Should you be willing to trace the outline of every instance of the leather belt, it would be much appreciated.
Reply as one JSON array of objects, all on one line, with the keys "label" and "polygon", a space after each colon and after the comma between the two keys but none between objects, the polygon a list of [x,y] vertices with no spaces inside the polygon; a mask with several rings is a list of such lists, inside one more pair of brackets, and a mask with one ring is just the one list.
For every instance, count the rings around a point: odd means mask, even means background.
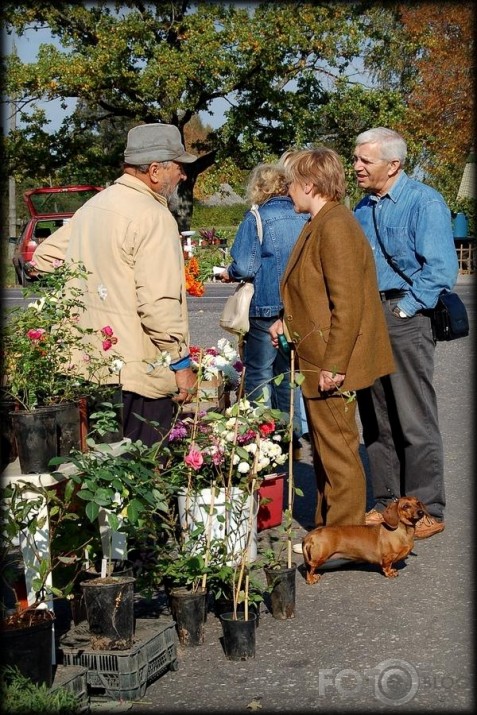
[{"label": "leather belt", "polygon": [[394,299],[398,299],[403,297],[406,295],[406,291],[394,289],[384,291],[380,291],[379,294],[382,301]]}]

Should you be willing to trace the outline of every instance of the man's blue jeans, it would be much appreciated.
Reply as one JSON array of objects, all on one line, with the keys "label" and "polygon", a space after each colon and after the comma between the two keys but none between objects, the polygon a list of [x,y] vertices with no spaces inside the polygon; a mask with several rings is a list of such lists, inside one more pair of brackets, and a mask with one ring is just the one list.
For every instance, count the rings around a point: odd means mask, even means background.
[{"label": "man's blue jeans", "polygon": [[[290,360],[273,346],[268,329],[277,320],[278,315],[270,318],[250,318],[250,329],[246,336],[244,348],[245,382],[245,393],[250,401],[257,400],[262,394],[266,394],[266,404],[285,413],[290,414]],[[294,438],[298,440],[302,433],[301,422],[300,389],[295,387],[294,402]],[[285,374],[284,378],[279,385],[273,384],[273,379],[281,374]]]}]

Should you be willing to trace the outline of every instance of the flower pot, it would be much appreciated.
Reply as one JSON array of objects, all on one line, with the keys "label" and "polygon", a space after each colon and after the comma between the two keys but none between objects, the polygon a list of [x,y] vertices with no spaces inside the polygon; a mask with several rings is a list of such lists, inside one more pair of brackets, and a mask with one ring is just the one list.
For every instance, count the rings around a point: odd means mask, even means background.
[{"label": "flower pot", "polygon": [[176,623],[176,627],[180,643],[184,646],[197,646],[203,644],[204,640],[204,627],[206,618],[207,596],[207,592],[204,588],[194,592],[186,588],[174,588],[170,590],[169,597],[170,606],[172,615]]},{"label": "flower pot", "polygon": [[55,408],[44,407],[31,411],[18,410],[10,413],[17,447],[21,473],[26,474],[52,472],[56,467],[49,467],[49,462],[53,457],[58,456],[57,435],[57,424]]},{"label": "flower pot", "polygon": [[260,531],[281,525],[283,514],[283,500],[284,474],[276,474],[265,477],[258,491],[259,501],[263,499],[271,500],[264,504],[260,504],[257,517],[257,530]]},{"label": "flower pot", "polygon": [[53,635],[52,629],[54,617],[50,611],[37,609],[21,612],[21,621],[14,626],[4,622],[0,624],[0,666],[6,665],[17,666],[20,672],[36,684],[40,685],[44,683],[47,687],[51,687],[53,680],[52,651]]},{"label": "flower pot", "polygon": [[[195,493],[184,490],[178,495],[178,508],[180,523],[182,528],[191,532],[200,524],[204,525],[206,533],[210,529],[211,539],[226,539],[227,554],[231,559],[230,563],[235,564],[240,562],[248,544],[248,561],[254,561],[257,557],[257,521],[258,499],[257,495],[247,495],[241,488],[233,487],[229,490],[222,488],[214,491],[210,488],[202,489]],[[250,514],[253,509],[251,526],[249,534]]]},{"label": "flower pot", "polygon": [[[233,599],[222,597],[214,601],[214,611],[216,616],[220,618],[220,616],[226,613],[233,612]],[[248,609],[248,614],[254,614],[256,618],[256,628],[259,628],[260,618],[260,602],[254,602],[249,604]],[[237,612],[243,614],[245,606],[243,602],[242,602],[237,605]]]},{"label": "flower pot", "polygon": [[232,612],[221,614],[220,618],[223,632],[223,641],[224,651],[227,659],[232,660],[244,660],[255,657],[256,633],[256,615],[253,613],[249,613],[248,620],[244,620],[244,613],[238,613],[236,621]]},{"label": "flower pot", "polygon": [[269,567],[264,567],[267,583],[270,588],[271,612],[273,617],[280,620],[284,620],[295,616],[296,584],[296,572],[297,566],[294,562],[290,569],[283,563],[279,568]]},{"label": "flower pot", "polygon": [[68,456],[72,449],[81,450],[80,415],[79,403],[70,402],[72,403],[64,403],[50,406],[55,411],[57,424],[57,447],[59,456]]},{"label": "flower pot", "polygon": [[[75,625],[87,619],[86,605],[82,588],[79,593],[75,591],[70,602],[71,616]],[[124,577],[133,577],[133,567],[131,562],[127,561],[117,562],[113,560],[112,567],[109,569],[108,576],[113,576],[117,578]],[[100,578],[101,576],[101,564],[97,563],[93,568],[82,571],[79,576],[83,581],[87,581]]]},{"label": "flower pot", "polygon": [[5,399],[0,401],[0,449],[1,461],[0,472],[9,464],[15,461],[18,456],[17,446],[14,434],[13,421],[10,413],[15,411],[16,400]]},{"label": "flower pot", "polygon": [[91,636],[91,646],[93,650],[126,650],[132,647],[134,630],[134,577],[118,577],[112,576],[84,581],[80,584],[85,602],[88,625]]}]

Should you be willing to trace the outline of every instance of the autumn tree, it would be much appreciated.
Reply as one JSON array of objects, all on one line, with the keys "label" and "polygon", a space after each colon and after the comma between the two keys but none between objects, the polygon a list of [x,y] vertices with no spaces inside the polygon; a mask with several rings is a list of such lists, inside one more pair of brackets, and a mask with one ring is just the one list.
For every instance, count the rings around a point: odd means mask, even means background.
[{"label": "autumn tree", "polygon": [[[57,44],[42,44],[35,62],[26,65],[13,55],[7,58],[6,91],[22,113],[22,125],[7,141],[9,171],[22,180],[28,173],[38,179],[90,181],[105,184],[115,179],[121,170],[125,131],[139,122],[165,122],[177,125],[189,149],[201,155],[198,161],[188,167],[188,181],[180,185],[179,224],[185,229],[191,212],[192,193],[198,176],[216,164],[246,171],[259,162],[279,156],[288,147],[324,143],[336,149],[346,161],[352,188],[351,155],[356,134],[371,126],[383,125],[402,130],[409,142],[409,171],[418,166],[424,177],[458,176],[471,139],[468,90],[472,67],[469,13],[470,4],[430,3],[420,5],[366,2],[178,2],[110,2],[49,3],[35,0],[26,4],[5,0],[3,10],[7,28],[21,34],[30,28],[48,27]],[[37,103],[55,99],[64,102],[65,115],[59,131],[51,132]],[[213,130],[205,124],[195,131],[198,113],[209,113],[218,99],[227,105],[221,126]],[[66,107],[70,97],[77,100],[73,111]]]},{"label": "autumn tree", "polygon": [[[181,185],[180,221],[184,222],[190,213],[192,192],[197,176],[219,159],[227,157],[241,169],[248,169],[258,162],[280,154],[289,146],[324,141],[319,118],[320,109],[332,104],[336,81],[345,79],[371,28],[373,15],[380,10],[367,3],[297,3],[141,2],[54,3],[34,1],[24,5],[6,0],[3,11],[8,26],[21,35],[27,28],[48,26],[58,45],[43,44],[34,63],[24,64],[14,55],[7,59],[7,91],[23,113],[24,126],[9,139],[10,170],[21,179],[27,170],[37,175],[60,175],[65,167],[80,168],[84,180],[103,172],[103,183],[115,179],[120,170],[125,135],[119,142],[121,132],[140,121],[173,123],[187,139],[186,127],[199,112],[208,112],[217,98],[227,102],[223,125],[193,143],[201,158],[188,168],[188,181]],[[65,102],[65,117],[59,131],[50,133],[40,113],[31,113],[36,102],[59,98]],[[77,98],[76,110],[66,113],[66,99]],[[25,138],[36,151],[25,153]],[[102,127],[108,125],[108,141],[103,140]],[[365,95],[372,99],[372,88]]]},{"label": "autumn tree", "polygon": [[475,3],[426,2],[422,3],[397,3],[386,6],[394,24],[390,43],[386,44],[382,41],[374,43],[368,55],[367,66],[380,86],[399,91],[406,105],[406,111],[395,128],[411,139],[413,153],[426,180],[444,194],[450,203],[454,203],[464,167],[473,143],[475,112],[474,92],[475,58],[474,51]]}]

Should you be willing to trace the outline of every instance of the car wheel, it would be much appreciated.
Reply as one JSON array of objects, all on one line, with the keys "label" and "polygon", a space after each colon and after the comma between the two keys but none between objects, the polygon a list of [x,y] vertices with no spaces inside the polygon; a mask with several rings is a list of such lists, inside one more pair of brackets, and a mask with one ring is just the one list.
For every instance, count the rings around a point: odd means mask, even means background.
[{"label": "car wheel", "polygon": [[25,271],[24,267],[22,267],[21,272],[21,278],[20,282],[22,287],[26,287],[30,280]]}]

